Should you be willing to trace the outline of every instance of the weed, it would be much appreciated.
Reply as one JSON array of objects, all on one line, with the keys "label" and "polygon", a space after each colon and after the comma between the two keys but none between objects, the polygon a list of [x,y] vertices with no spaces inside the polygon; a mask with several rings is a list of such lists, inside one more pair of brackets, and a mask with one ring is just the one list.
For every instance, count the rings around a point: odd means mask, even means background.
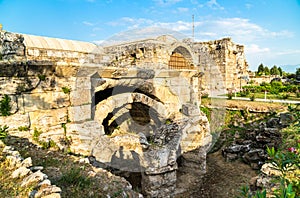
[{"label": "weed", "polygon": [[169,119],[167,119],[165,122],[166,125],[169,125],[173,122]]},{"label": "weed", "polygon": [[68,94],[72,91],[71,90],[69,87],[62,87],[62,89],[63,93]]},{"label": "weed", "polygon": [[42,74],[38,74],[38,77],[40,81],[45,81],[46,80],[46,76]]},{"label": "weed", "polygon": [[203,112],[205,114],[209,121],[210,121],[211,117],[211,109],[207,107],[201,106],[200,108],[201,112]]},{"label": "weed", "polygon": [[55,140],[50,139],[49,141],[40,141],[39,139],[38,143],[42,146],[43,149],[55,148],[58,148],[57,144],[53,141]]},{"label": "weed", "polygon": [[254,95],[256,94],[252,94],[250,97],[250,101],[255,101],[256,96]]},{"label": "weed", "polygon": [[58,183],[59,186],[72,186],[76,189],[78,190],[83,189],[90,186],[92,182],[90,178],[86,176],[82,173],[80,168],[74,167],[72,167],[72,168],[62,175],[62,176],[57,183]]},{"label": "weed", "polygon": [[3,140],[7,138],[8,136],[8,134],[7,129],[10,128],[6,125],[3,126],[3,128],[0,124],[0,140]]},{"label": "weed", "polygon": [[8,116],[12,113],[10,113],[11,109],[10,102],[11,102],[11,98],[7,95],[3,95],[5,96],[0,100],[0,115],[3,116]]},{"label": "weed", "polygon": [[17,128],[19,129],[17,130],[22,131],[29,131],[29,127],[27,126],[21,126]]},{"label": "weed", "polygon": [[39,141],[39,137],[42,133],[43,132],[35,128],[34,131],[33,136],[33,140],[37,142]]}]

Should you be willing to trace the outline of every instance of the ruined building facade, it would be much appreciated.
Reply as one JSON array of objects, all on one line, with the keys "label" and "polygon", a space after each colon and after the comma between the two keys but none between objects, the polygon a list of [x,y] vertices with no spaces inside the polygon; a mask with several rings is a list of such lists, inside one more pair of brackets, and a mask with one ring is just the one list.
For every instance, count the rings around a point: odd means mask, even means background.
[{"label": "ruined building facade", "polygon": [[[10,97],[11,116],[0,116],[0,125],[8,125],[10,132],[17,136],[25,137],[31,139],[35,130],[40,131],[39,142],[52,141],[61,149],[67,149],[75,153],[92,156],[98,161],[112,168],[141,174],[141,182],[144,195],[152,197],[171,197],[175,194],[178,165],[177,158],[183,159],[181,165],[190,168],[194,168],[193,172],[201,174],[205,171],[206,155],[211,145],[212,139],[208,119],[199,109],[199,96],[205,91],[211,94],[220,93],[232,88],[238,84],[240,75],[247,71],[247,66],[243,52],[243,47],[232,43],[230,39],[198,43],[193,43],[188,40],[180,41],[171,36],[163,35],[155,38],[122,43],[115,45],[99,46],[92,43],[28,35],[21,35],[0,30],[0,99],[6,95]],[[26,127],[31,129],[27,132],[19,132],[18,127]]]}]

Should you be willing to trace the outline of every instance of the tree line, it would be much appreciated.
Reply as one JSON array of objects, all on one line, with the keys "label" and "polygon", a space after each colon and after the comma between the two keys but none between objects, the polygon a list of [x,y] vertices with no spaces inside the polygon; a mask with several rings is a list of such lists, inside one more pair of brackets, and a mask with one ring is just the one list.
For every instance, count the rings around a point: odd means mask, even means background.
[{"label": "tree line", "polygon": [[257,76],[268,75],[274,75],[283,76],[284,73],[282,69],[280,68],[282,67],[277,67],[275,64],[270,70],[268,66],[265,66],[261,63],[258,67],[258,69],[256,73]]}]

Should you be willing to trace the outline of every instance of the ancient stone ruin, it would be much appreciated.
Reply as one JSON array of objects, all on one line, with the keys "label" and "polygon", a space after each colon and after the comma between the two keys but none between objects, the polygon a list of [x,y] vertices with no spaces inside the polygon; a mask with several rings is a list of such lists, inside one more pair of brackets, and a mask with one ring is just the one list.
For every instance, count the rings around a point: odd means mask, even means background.
[{"label": "ancient stone ruin", "polygon": [[[140,183],[144,195],[152,197],[171,197],[175,194],[177,162],[178,157],[185,160],[180,165],[195,168],[200,174],[205,172],[205,160],[207,151],[211,143],[211,138],[208,119],[199,109],[199,96],[205,92],[212,94],[232,88],[240,83],[240,75],[247,73],[247,64],[245,60],[242,46],[234,44],[229,38],[215,41],[198,43],[187,40],[181,41],[171,36],[163,35],[156,38],[105,46],[99,46],[92,43],[12,33],[1,30],[0,35],[0,88],[1,98],[7,95],[11,99],[10,103],[11,107],[10,116],[0,118],[0,125],[8,125],[11,134],[31,139],[35,135],[40,142],[54,142],[60,149],[67,150],[78,154],[90,156],[105,167],[128,174],[138,174],[141,179]],[[29,132],[19,131],[20,127],[30,128]]]}]

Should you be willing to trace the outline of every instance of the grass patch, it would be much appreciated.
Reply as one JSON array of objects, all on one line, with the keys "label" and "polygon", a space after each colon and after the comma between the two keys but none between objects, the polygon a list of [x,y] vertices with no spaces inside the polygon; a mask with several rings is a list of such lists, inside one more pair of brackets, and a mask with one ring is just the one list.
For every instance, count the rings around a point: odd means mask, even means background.
[{"label": "grass patch", "polygon": [[5,156],[1,153],[0,154],[0,197],[28,197],[28,195],[34,188],[37,184],[38,183],[31,183],[29,186],[25,187],[21,187],[21,183],[23,178],[15,179],[11,177],[12,172],[16,169],[10,167],[8,162],[5,160]]},{"label": "grass patch", "polygon": [[17,130],[22,131],[29,131],[31,129],[27,126],[21,126],[17,128],[19,129]]},{"label": "grass patch", "polygon": [[71,186],[75,191],[79,191],[90,186],[92,182],[91,183],[91,178],[83,174],[81,169],[77,167],[71,167],[71,169],[64,173],[61,178],[57,181],[57,184],[62,187],[69,186]]},{"label": "grass patch", "polygon": [[10,128],[6,125],[2,126],[0,124],[0,140],[3,140],[7,138],[8,136],[8,134],[7,129]]}]

